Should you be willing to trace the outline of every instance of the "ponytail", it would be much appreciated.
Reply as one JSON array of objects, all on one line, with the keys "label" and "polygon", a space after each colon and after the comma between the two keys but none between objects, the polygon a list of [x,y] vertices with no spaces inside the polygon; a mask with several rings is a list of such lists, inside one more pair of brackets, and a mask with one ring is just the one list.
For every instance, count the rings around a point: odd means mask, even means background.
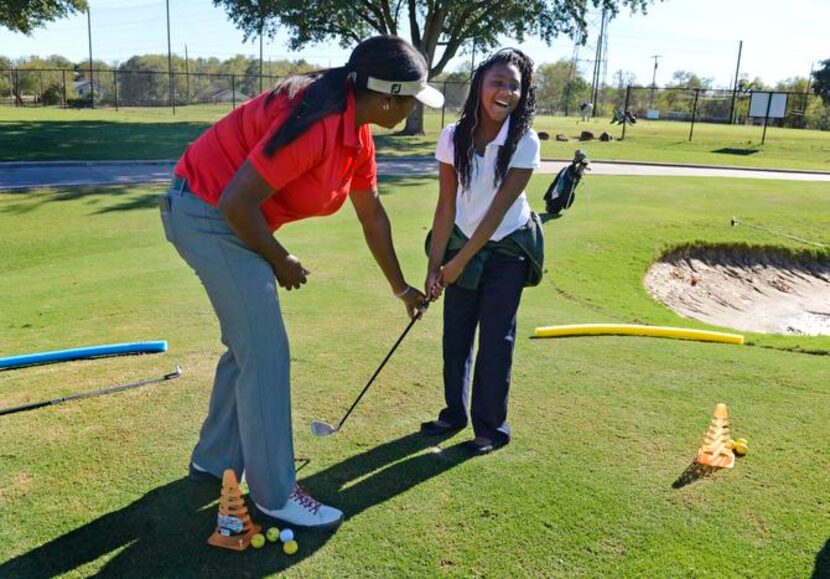
[{"label": "ponytail", "polygon": [[423,55],[409,43],[397,36],[376,36],[361,42],[353,51],[346,66],[290,77],[275,87],[267,97],[266,104],[276,96],[284,95],[288,98],[290,110],[289,116],[264,146],[265,155],[271,156],[281,147],[287,145],[307,131],[313,124],[330,115],[345,112],[349,90],[358,95],[367,91],[368,78],[409,81],[427,78],[427,66]]},{"label": "ponytail", "polygon": [[268,96],[266,103],[276,96],[283,94],[287,95],[291,108],[291,113],[281,126],[271,137],[264,149],[266,155],[271,156],[281,147],[290,143],[304,133],[314,123],[331,114],[341,113],[346,109],[347,95],[347,79],[350,73],[347,67],[340,67],[308,74],[291,77],[278,85]]}]

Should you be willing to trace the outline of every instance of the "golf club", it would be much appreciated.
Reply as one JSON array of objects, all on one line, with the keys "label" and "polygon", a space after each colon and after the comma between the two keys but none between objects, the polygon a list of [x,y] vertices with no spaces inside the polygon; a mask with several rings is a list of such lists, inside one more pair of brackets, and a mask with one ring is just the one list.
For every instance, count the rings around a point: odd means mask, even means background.
[{"label": "golf club", "polygon": [[346,420],[362,398],[394,352],[413,326],[420,318],[423,311],[412,318],[401,335],[388,353],[345,415],[340,421],[336,427],[321,421],[313,421],[311,425],[312,433],[317,436],[328,436],[337,432],[341,429]]},{"label": "golf club", "polygon": [[811,245],[824,248],[830,247],[826,244],[805,239],[786,233],[770,229],[762,226],[747,222],[747,220],[741,220],[739,217],[735,216],[730,221],[732,228],[741,225],[748,227],[774,235],[785,237],[792,240]]},{"label": "golf club", "polygon": [[82,399],[121,391],[177,378],[182,375],[182,371],[181,367],[177,365],[175,371],[158,378],[110,387],[89,392],[72,394],[67,396],[44,401],[36,402],[18,406],[0,409],[0,415],[11,414],[63,403],[67,401]]}]

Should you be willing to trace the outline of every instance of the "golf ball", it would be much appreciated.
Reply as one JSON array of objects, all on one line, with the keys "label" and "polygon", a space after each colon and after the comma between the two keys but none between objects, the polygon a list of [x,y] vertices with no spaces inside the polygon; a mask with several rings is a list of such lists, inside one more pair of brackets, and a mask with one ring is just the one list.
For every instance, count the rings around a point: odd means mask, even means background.
[{"label": "golf ball", "polygon": [[287,543],[293,541],[294,537],[293,531],[289,528],[286,528],[279,532],[279,538],[283,543]]},{"label": "golf ball", "polygon": [[277,542],[280,538],[280,530],[275,527],[269,527],[266,532],[266,538],[271,542]]},{"label": "golf ball", "polygon": [[746,446],[749,444],[745,438],[739,438],[734,442],[737,444],[742,444]]},{"label": "golf ball", "polygon": [[736,442],[736,444],[734,450],[735,454],[739,456],[744,456],[748,452],[748,448],[747,445],[739,442]]},{"label": "golf ball", "polygon": [[257,533],[252,536],[251,540],[251,544],[253,547],[258,549],[264,546],[265,542],[265,537],[261,533]]},{"label": "golf ball", "polygon": [[284,543],[283,548],[284,553],[288,555],[294,555],[298,550],[298,542],[292,540]]}]

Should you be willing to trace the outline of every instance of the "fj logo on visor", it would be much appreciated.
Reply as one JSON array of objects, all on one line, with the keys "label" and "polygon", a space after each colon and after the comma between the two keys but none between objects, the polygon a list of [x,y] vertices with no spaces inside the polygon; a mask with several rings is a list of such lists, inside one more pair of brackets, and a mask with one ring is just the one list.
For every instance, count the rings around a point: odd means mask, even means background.
[{"label": "fj logo on visor", "polygon": [[401,92],[401,88],[402,88],[400,83],[393,83],[391,86],[390,90],[390,94],[398,94]]}]

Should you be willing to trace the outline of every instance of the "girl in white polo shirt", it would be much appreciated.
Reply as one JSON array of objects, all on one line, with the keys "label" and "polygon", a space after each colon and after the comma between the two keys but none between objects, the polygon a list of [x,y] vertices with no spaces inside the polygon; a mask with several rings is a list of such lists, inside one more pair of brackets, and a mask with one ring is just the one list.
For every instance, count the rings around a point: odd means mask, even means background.
[{"label": "girl in white polo shirt", "polygon": [[[538,285],[542,275],[543,251],[541,224],[528,205],[524,189],[540,160],[538,135],[530,128],[535,112],[535,95],[533,61],[516,49],[504,49],[491,56],[476,69],[460,120],[442,130],[436,152],[440,170],[440,195],[427,245],[429,260],[425,289],[429,299],[436,300],[445,289],[443,346],[445,406],[436,419],[420,425],[424,435],[440,435],[465,428],[469,412],[476,437],[470,443],[475,453],[485,454],[510,442],[510,429],[507,423],[507,403],[516,330],[516,314],[524,286]],[[472,404],[470,408],[470,377],[476,328],[479,332],[479,343],[472,380]]]}]

